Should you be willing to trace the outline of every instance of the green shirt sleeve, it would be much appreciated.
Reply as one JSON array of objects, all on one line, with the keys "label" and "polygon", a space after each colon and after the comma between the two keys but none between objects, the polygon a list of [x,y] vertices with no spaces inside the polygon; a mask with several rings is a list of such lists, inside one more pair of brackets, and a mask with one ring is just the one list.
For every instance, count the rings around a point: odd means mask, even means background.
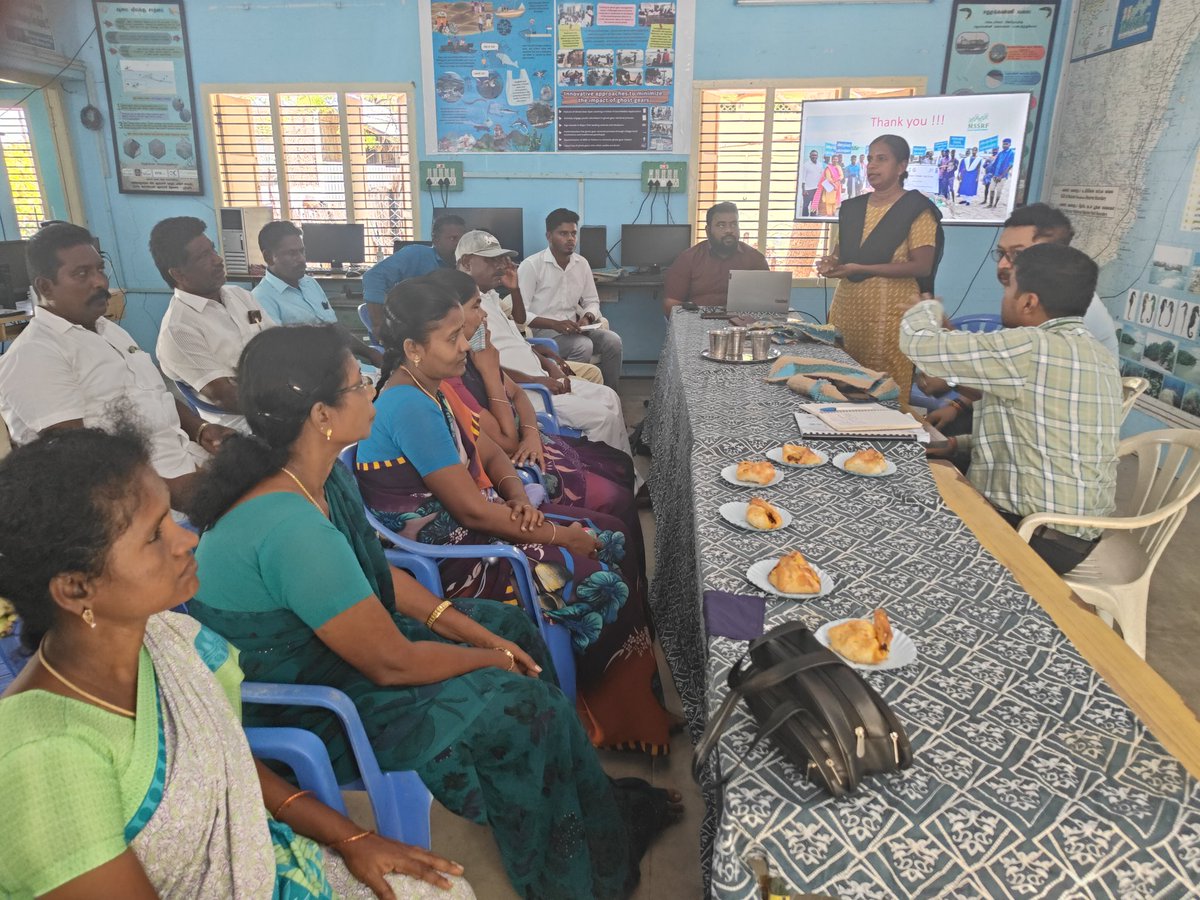
[{"label": "green shirt sleeve", "polygon": [[5,778],[5,807],[15,815],[14,827],[6,828],[0,859],[0,895],[44,894],[118,857],[126,848],[119,778],[112,757],[105,749],[75,735],[60,735],[24,743],[0,757],[0,768]]},{"label": "green shirt sleeve", "polygon": [[345,536],[329,521],[314,509],[292,516],[274,526],[258,546],[260,571],[267,589],[278,602],[315,630],[342,612],[375,594]]}]

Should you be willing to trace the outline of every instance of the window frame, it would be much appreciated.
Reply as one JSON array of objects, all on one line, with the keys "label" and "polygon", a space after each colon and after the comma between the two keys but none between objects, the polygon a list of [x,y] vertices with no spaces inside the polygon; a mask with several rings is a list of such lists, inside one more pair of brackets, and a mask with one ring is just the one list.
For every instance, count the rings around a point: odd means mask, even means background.
[{"label": "window frame", "polygon": [[[40,208],[32,226],[22,229],[22,213],[13,189],[13,174],[7,174],[6,179],[9,195],[9,201],[13,209],[18,232],[17,240],[28,240],[40,227],[41,222],[51,217],[51,213],[47,199],[47,193],[43,178],[42,166],[39,159],[39,151],[31,122],[27,102],[11,103],[0,101],[0,122],[13,110],[18,112],[13,118],[19,120],[27,139],[28,154],[34,182],[36,186],[38,204]],[[3,151],[0,147],[0,166],[7,172],[7,163],[3,158]]]},{"label": "window frame", "polygon": [[[837,90],[841,99],[850,99],[850,93],[857,89],[912,89],[915,96],[925,96],[929,79],[924,76],[896,76],[807,78],[803,79],[733,79],[693,81],[692,114],[692,147],[689,156],[688,216],[698,240],[704,235],[699,229],[699,222],[704,220],[697,209],[700,181],[700,156],[704,143],[702,132],[704,106],[703,95],[705,90],[767,90],[764,114],[766,123],[772,120],[774,90]],[[769,227],[770,215],[770,181],[767,175],[771,149],[763,141],[764,150],[759,165],[762,176],[760,187],[758,219],[753,228],[759,236],[750,244],[763,252],[762,243]],[[820,287],[824,280],[818,277],[798,277],[793,272],[792,287]],[[837,239],[837,223],[824,223],[827,247],[835,246]]]},{"label": "window frame", "polygon": [[[408,181],[414,238],[422,234],[417,147],[418,131],[416,120],[414,83],[324,82],[301,82],[297,83],[246,83],[224,84],[209,83],[199,86],[205,110],[208,153],[208,169],[212,184],[215,209],[228,206],[219,163],[220,149],[214,115],[214,97],[225,94],[265,94],[271,96],[272,131],[276,157],[278,198],[281,216],[287,216],[289,188],[284,162],[282,136],[278,129],[278,96],[295,94],[337,94],[339,101],[339,124],[345,124],[347,106],[344,98],[348,94],[390,93],[404,97],[407,132],[409,177]],[[350,165],[345,165],[344,178],[348,188],[346,214],[348,222],[360,222],[353,205],[354,193],[348,189],[351,183]],[[350,158],[350,140],[348,130],[342,127],[341,141],[344,160]]]}]

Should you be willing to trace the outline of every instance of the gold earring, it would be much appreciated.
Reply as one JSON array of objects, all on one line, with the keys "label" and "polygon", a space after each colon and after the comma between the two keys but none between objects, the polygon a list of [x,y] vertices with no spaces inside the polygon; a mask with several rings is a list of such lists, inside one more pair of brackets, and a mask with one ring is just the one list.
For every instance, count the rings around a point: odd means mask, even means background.
[{"label": "gold earring", "polygon": [[81,614],[81,617],[88,626],[93,629],[96,627],[94,614],[92,608],[85,608]]},{"label": "gold earring", "polygon": [[331,441],[333,431],[332,428],[327,428],[324,433],[327,441]]}]

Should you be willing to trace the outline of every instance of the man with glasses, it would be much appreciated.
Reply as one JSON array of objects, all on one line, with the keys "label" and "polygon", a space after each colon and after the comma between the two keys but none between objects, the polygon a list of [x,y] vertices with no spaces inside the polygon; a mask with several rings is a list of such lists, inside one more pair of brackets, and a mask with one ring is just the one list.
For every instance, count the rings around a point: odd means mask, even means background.
[{"label": "man with glasses", "polygon": [[[1069,246],[1074,234],[1069,218],[1059,210],[1044,203],[1034,203],[1016,210],[1005,222],[992,256],[996,261],[996,277],[1002,286],[1007,287],[1012,277],[1014,261],[1021,252],[1031,246],[1048,243]],[[956,396],[945,406],[930,412],[928,422],[948,436],[971,433],[971,406],[981,397],[980,392],[969,387],[959,387]],[[1085,327],[1112,356],[1113,364],[1117,365],[1118,345],[1113,318],[1094,291],[1083,319]],[[939,378],[930,378],[922,373],[915,382],[927,395],[940,396],[957,386]]]}]

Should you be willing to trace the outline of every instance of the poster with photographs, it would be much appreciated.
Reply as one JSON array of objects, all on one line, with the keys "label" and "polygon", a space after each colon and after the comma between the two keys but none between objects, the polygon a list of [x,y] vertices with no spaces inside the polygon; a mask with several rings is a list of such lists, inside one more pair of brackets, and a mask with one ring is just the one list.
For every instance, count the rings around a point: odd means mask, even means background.
[{"label": "poster with photographs", "polygon": [[1124,377],[1145,377],[1151,384],[1145,395],[1160,403],[1196,420],[1194,424],[1200,425],[1200,296],[1187,289],[1193,263],[1191,250],[1181,255],[1180,248],[1157,247],[1148,286],[1127,291],[1121,302],[1118,336],[1121,372]]},{"label": "poster with photographs", "polygon": [[198,158],[198,141],[187,35],[181,2],[131,3],[95,2],[93,6],[103,63],[119,189],[123,193],[199,195],[203,193]]},{"label": "poster with photographs", "polygon": [[677,61],[681,41],[691,39],[692,4],[671,2],[572,2],[565,0],[533,0],[504,3],[456,0],[422,2],[421,13],[428,39],[422,43],[427,89],[425,109],[429,151],[439,153],[496,152],[686,152],[687,116],[678,114],[687,104],[690,86],[677,83]]}]

